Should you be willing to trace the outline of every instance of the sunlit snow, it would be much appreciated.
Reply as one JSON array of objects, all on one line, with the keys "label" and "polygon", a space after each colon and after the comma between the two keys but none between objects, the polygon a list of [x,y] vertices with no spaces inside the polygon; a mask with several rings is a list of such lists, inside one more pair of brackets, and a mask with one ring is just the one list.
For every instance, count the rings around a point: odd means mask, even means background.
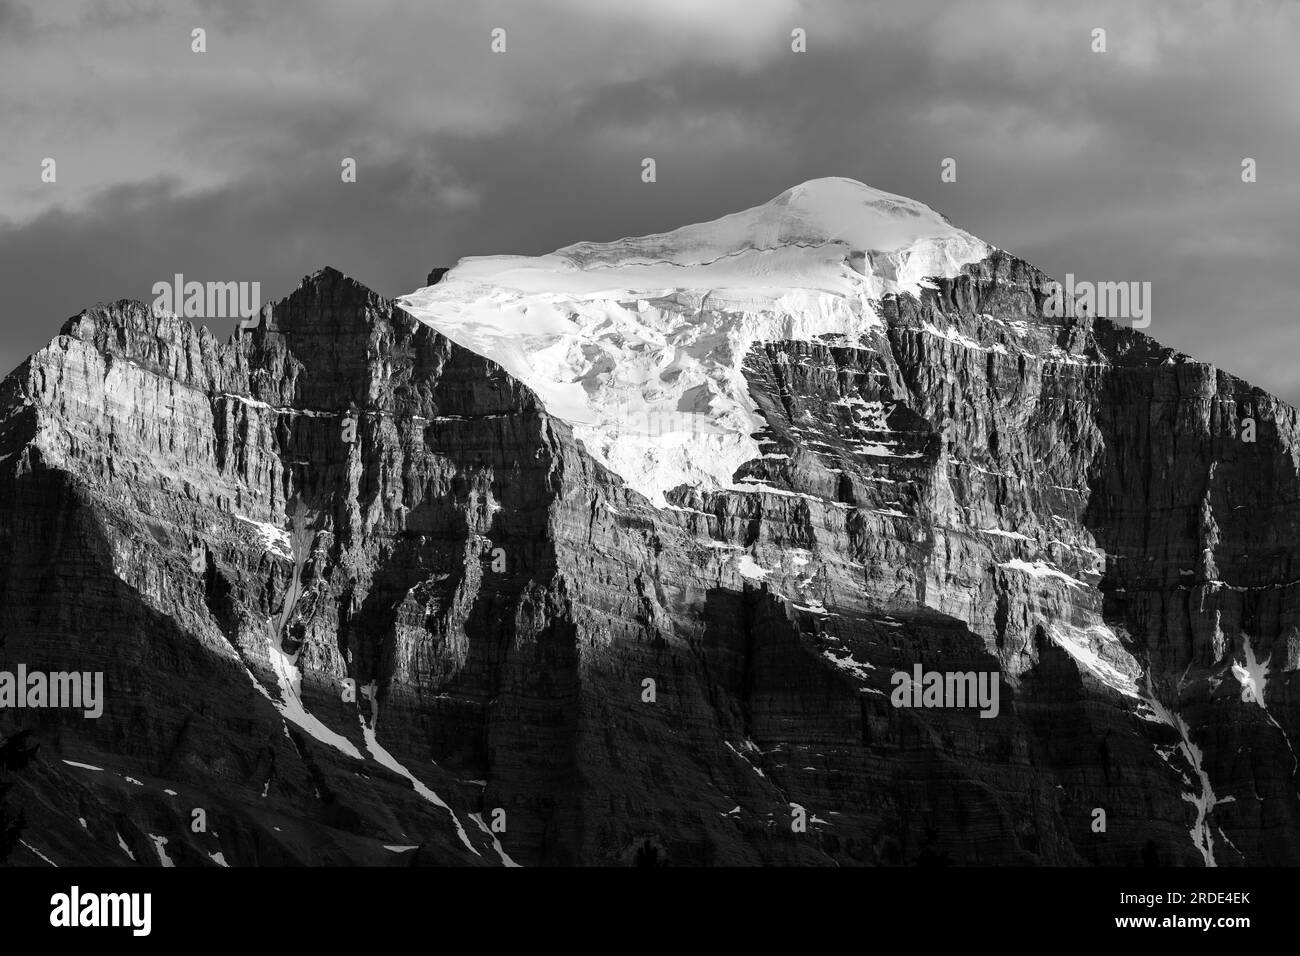
[{"label": "sunlit snow", "polygon": [[[317,740],[337,749],[350,757],[361,759],[361,755],[352,742],[329,728],[305,708],[300,696],[301,674],[297,666],[297,657],[285,654],[280,648],[276,639],[268,634],[266,638],[268,657],[276,677],[281,696],[278,701],[266,695],[282,715]],[[254,678],[254,686],[266,693]]]},{"label": "sunlit snow", "polygon": [[570,423],[591,454],[659,506],[666,490],[684,484],[720,489],[729,486],[739,465],[761,455],[753,435],[763,424],[740,368],[748,351],[756,342],[836,335],[850,342],[881,324],[875,306],[887,293],[918,292],[925,277],[953,275],[992,252],[988,245],[952,225],[926,205],[840,177],[804,182],[758,207],[666,233],[602,243],[579,243],[540,257],[498,256],[464,258],[437,283],[400,298],[403,307],[462,346],[490,358],[537,393],[551,414]]},{"label": "sunlit snow", "polygon": [[461,842],[476,855],[481,855],[470,841],[457,815],[437,794],[415,776],[379,743],[372,727],[368,726],[362,721],[362,732],[370,755],[379,763],[410,782],[415,791],[425,800],[446,811],[450,816]]},{"label": "sunlit snow", "polygon": [[175,865],[167,853],[165,848],[168,842],[167,838],[161,836],[150,834],[150,838],[154,844],[155,849],[162,867],[167,868]]}]

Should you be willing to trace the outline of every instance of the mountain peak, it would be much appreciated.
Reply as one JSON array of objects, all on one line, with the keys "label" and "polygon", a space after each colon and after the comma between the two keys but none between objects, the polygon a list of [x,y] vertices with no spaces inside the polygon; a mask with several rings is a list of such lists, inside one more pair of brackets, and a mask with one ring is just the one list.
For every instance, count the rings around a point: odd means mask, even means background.
[{"label": "mountain peak", "polygon": [[[560,249],[554,255],[581,269],[662,262],[680,266],[703,266],[748,253],[770,253],[794,248],[813,249],[828,247],[833,259],[841,260],[849,253],[895,253],[921,242],[958,240],[964,244],[983,244],[922,203],[842,177],[824,177],[798,184],[763,204],[702,223],[687,225],[665,233],[625,238],[609,243],[582,242]],[[766,275],[772,262],[753,263]]]},{"label": "mountain peak", "polygon": [[[391,303],[366,285],[330,265],[304,276],[297,287],[286,296],[273,304],[277,327],[286,329],[290,324],[306,328],[319,325],[346,304],[355,305],[363,310],[384,311],[391,308]],[[332,307],[322,311],[321,306],[326,303]]]},{"label": "mountain peak", "polygon": [[958,231],[945,218],[926,205],[910,198],[883,191],[846,177],[824,177],[806,181],[785,191],[767,203],[748,212],[760,214],[757,218],[782,225],[788,229],[803,229],[809,237],[832,241],[843,241],[859,249],[885,251],[897,244],[930,235],[944,235]]},{"label": "mountain peak", "polygon": [[922,203],[842,177],[824,177],[802,183],[759,205],[706,222],[686,225],[667,232],[600,242],[578,242],[542,256],[489,256],[464,258],[434,286],[429,286],[409,298],[437,289],[432,298],[449,300],[488,287],[525,294],[578,295],[618,291],[622,294],[660,293],[673,290],[744,291],[806,289],[877,300],[890,293],[915,292],[925,277],[956,274],[964,264],[985,258],[993,249]]},{"label": "mountain peak", "polygon": [[400,306],[461,346],[490,358],[535,391],[551,415],[569,422],[595,456],[650,499],[663,502],[663,491],[687,483],[726,488],[739,464],[760,454],[753,435],[763,427],[743,376],[744,359],[756,342],[835,339],[852,345],[883,325],[875,305],[890,294],[917,293],[928,278],[953,276],[994,252],[990,246],[956,227],[926,205],[845,178],[828,177],[801,183],[760,205],[712,220],[653,235],[571,245],[544,256],[496,256],[463,259],[437,282],[399,299]]},{"label": "mountain peak", "polygon": [[345,288],[358,291],[363,294],[375,295],[372,289],[333,266],[326,265],[309,274],[304,276],[295,290],[289,294],[289,298],[305,289],[338,288]]}]

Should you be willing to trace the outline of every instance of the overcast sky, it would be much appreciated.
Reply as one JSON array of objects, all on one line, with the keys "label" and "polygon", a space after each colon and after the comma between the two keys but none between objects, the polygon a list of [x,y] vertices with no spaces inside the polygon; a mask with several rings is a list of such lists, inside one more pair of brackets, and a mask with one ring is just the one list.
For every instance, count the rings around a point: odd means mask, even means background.
[{"label": "overcast sky", "polygon": [[[569,243],[656,232],[755,205],[808,178],[841,174],[927,203],[967,230],[1061,278],[1152,282],[1152,336],[1300,402],[1300,328],[1291,287],[1300,239],[1300,2],[1166,0],[1061,3],[1004,1],[867,3],[862,0],[536,0],[478,3],[196,0],[88,2],[0,0],[0,362],[7,370],[52,337],[66,318],[102,299],[152,299],[151,285],[178,272],[195,281],[261,281],[264,301],[286,295],[304,275],[331,264],[389,297],[420,287],[429,268],[469,255],[542,253]],[[656,158],[658,182],[641,182],[641,159]],[[1242,158],[1258,161],[1258,183],[1242,183]],[[357,159],[357,183],[341,182],[342,158]],[[807,30],[807,53],[791,52],[791,29]],[[957,159],[957,182],[940,181],[943,158]],[[492,53],[490,32],[506,29],[506,53]],[[191,52],[193,28],[205,29],[207,53]],[[57,182],[40,181],[44,158],[56,159]],[[1092,30],[1105,28],[1107,52],[1094,54]],[[234,320],[211,327],[224,337]]]}]

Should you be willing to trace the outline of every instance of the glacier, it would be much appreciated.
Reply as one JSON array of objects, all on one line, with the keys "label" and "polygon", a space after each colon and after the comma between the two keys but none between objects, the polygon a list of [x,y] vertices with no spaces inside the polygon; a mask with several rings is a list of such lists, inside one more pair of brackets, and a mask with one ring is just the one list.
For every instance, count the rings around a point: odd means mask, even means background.
[{"label": "glacier", "polygon": [[664,493],[683,484],[706,490],[730,487],[737,467],[761,454],[755,434],[764,427],[741,369],[752,345],[766,341],[827,339],[854,345],[865,332],[882,327],[876,306],[887,294],[916,293],[927,279],[952,277],[993,250],[924,204],[838,176],[807,181],[754,208],[664,233],[603,243],[582,242],[539,257],[497,256],[463,258],[436,283],[398,299],[403,308],[456,343],[490,359],[535,391],[550,414],[568,423],[593,456],[657,506],[668,504]]}]

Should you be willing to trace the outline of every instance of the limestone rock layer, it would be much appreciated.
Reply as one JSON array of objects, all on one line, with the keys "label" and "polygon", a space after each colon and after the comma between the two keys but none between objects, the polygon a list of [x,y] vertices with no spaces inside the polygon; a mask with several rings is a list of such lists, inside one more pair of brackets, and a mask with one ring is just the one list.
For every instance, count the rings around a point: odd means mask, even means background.
[{"label": "limestone rock layer", "polygon": [[[103,716],[56,708],[0,710],[0,735],[30,728],[41,749],[9,797],[26,812],[25,843],[59,864],[667,865],[1219,865],[1300,863],[1296,675],[1300,657],[1300,437],[1294,408],[1107,319],[1045,318],[1048,277],[998,251],[961,273],[879,303],[883,323],[850,342],[835,336],[757,342],[743,358],[744,377],[764,425],[730,488],[677,487],[659,508],[602,465],[533,392],[495,365],[330,268],[309,277],[260,324],[222,344],[206,330],[126,300],[83,312],[0,385],[0,668],[103,673]],[[998,692],[996,716],[968,707],[895,707],[896,673],[990,674]],[[25,846],[10,862],[39,863]]]}]

